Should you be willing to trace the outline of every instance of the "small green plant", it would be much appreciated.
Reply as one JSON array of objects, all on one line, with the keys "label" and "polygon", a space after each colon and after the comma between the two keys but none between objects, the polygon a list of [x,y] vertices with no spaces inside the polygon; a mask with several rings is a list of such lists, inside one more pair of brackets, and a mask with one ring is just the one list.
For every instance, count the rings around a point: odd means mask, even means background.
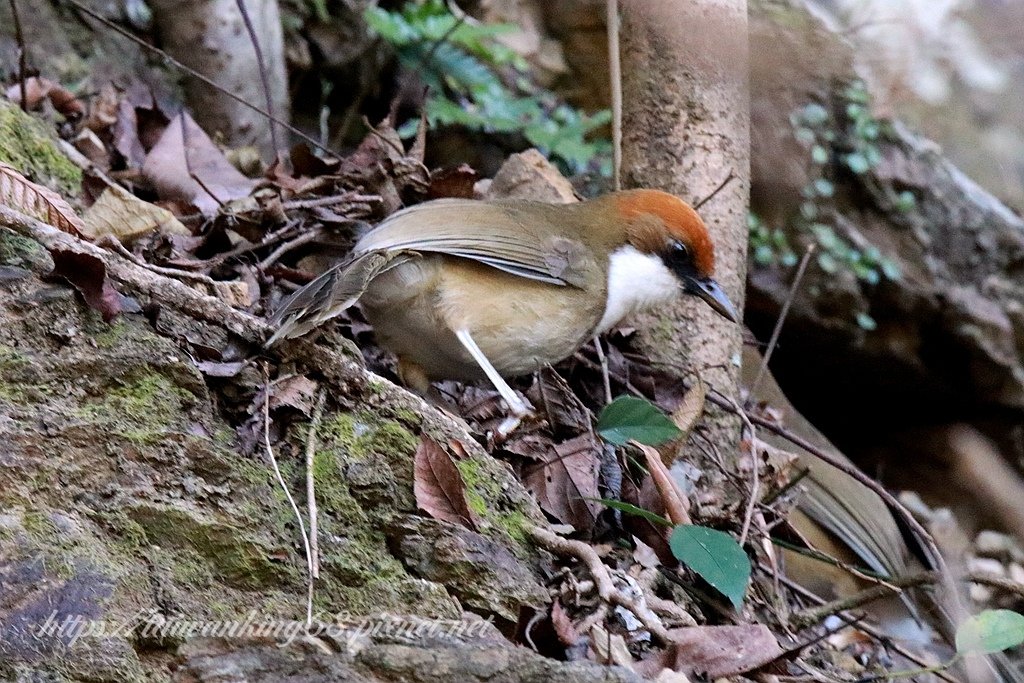
[{"label": "small green plant", "polygon": [[[737,541],[728,533],[698,525],[681,524],[674,527],[669,540],[669,547],[674,557],[727,598],[739,610],[750,582],[751,566],[749,558]],[[598,418],[597,431],[606,440],[616,445],[624,445],[632,441],[653,446],[678,438],[684,434],[660,409],[645,399],[623,395],[605,407]],[[619,501],[600,500],[607,506],[625,513],[635,515],[657,524],[671,526],[671,522],[653,513]]]},{"label": "small green plant", "polygon": [[[403,67],[415,71],[429,88],[424,111],[430,126],[456,125],[483,132],[522,134],[529,143],[557,161],[570,173],[596,171],[606,176],[611,174],[610,141],[595,133],[612,118],[607,110],[588,115],[564,103],[552,92],[539,86],[530,79],[525,61],[516,53],[496,40],[497,36],[516,29],[510,25],[488,25],[454,16],[442,0],[426,0],[419,3],[409,2],[399,11],[388,11],[376,6],[369,7],[365,14],[366,22],[383,39],[393,46]],[[415,129],[415,121],[410,121],[398,131],[410,136]]]},{"label": "small green plant", "polygon": [[[883,279],[899,279],[899,268],[893,260],[883,256],[876,247],[852,244],[850,240],[839,235],[832,224],[831,209],[836,190],[832,177],[843,170],[858,176],[866,174],[882,161],[882,155],[878,144],[885,130],[885,124],[871,114],[869,95],[863,83],[858,81],[849,85],[841,92],[839,102],[832,111],[817,103],[809,103],[793,112],[790,118],[795,137],[809,149],[810,180],[801,190],[802,200],[796,226],[810,234],[819,247],[817,265],[830,275],[844,268],[854,273],[858,279],[870,285],[876,285]],[[913,209],[913,194],[905,192],[896,198],[897,206],[905,210]]]}]

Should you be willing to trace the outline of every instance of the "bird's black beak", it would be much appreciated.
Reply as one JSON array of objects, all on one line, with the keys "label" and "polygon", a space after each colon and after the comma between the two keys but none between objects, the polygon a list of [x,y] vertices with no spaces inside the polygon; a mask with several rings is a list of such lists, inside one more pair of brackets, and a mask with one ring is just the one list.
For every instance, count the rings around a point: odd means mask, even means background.
[{"label": "bird's black beak", "polygon": [[686,277],[684,286],[686,292],[702,299],[714,310],[728,320],[735,323],[740,322],[740,318],[735,308],[722,288],[716,281],[710,278]]}]

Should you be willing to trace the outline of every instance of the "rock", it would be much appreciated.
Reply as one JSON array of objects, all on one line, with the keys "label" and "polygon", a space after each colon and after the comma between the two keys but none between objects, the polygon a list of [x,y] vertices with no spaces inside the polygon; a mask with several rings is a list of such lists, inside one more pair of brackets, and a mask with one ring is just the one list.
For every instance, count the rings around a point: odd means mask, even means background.
[{"label": "rock", "polygon": [[575,193],[572,185],[538,150],[531,149],[524,152],[511,155],[499,170],[486,190],[484,199],[520,198],[553,203],[570,203],[576,201]]}]

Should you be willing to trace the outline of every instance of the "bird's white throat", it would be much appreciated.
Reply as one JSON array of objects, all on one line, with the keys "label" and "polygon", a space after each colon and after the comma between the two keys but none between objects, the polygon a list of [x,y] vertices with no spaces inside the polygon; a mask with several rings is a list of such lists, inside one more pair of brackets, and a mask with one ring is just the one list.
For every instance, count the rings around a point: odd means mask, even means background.
[{"label": "bird's white throat", "polygon": [[604,314],[595,332],[599,334],[605,332],[631,313],[668,301],[675,297],[679,289],[679,281],[667,267],[661,258],[656,255],[643,253],[628,245],[614,251],[610,257],[607,301]]}]

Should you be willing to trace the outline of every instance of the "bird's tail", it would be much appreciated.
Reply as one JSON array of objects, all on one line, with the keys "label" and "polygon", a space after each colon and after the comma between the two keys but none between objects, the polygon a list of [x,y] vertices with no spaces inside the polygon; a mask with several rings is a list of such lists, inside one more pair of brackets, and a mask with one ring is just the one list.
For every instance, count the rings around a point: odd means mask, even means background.
[{"label": "bird's tail", "polygon": [[357,301],[375,277],[414,258],[416,254],[412,252],[390,251],[371,251],[351,257],[343,263],[333,267],[285,299],[269,320],[278,329],[264,345],[268,347],[281,340],[301,336],[330,319],[338,315]]}]

